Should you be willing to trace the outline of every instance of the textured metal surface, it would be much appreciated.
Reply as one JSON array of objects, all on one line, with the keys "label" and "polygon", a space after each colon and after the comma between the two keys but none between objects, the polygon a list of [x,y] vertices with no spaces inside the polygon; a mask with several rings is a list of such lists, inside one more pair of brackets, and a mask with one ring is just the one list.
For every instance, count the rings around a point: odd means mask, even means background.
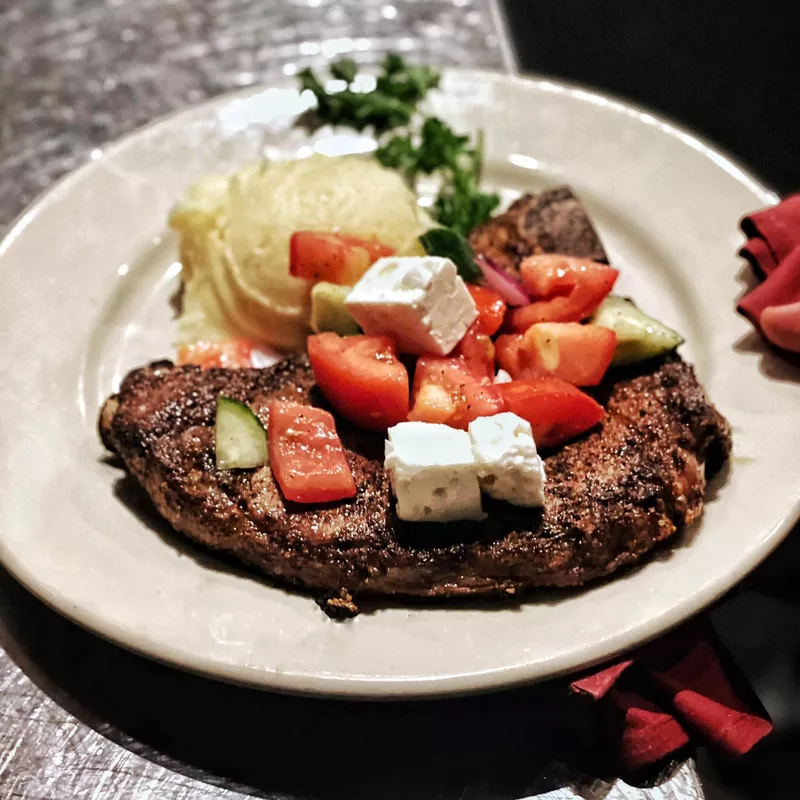
[{"label": "textured metal surface", "polygon": [[689,759],[672,774],[671,778],[658,786],[650,788],[638,788],[621,781],[610,782],[591,778],[579,774],[559,763],[551,765],[539,779],[533,787],[541,793],[524,799],[527,800],[557,800],[626,800],[688,800],[692,798],[702,800],[704,795],[696,771],[694,761]]},{"label": "textured metal surface", "polygon": [[[549,704],[547,689],[440,704],[381,707],[285,698],[205,681],[138,658],[81,631],[41,605],[0,569],[0,794],[3,798],[103,800],[269,797],[426,798],[511,798],[546,792],[549,798],[702,798],[692,761],[661,786],[647,791],[580,777],[550,764],[550,742],[564,720],[564,708]],[[292,74],[304,65],[348,52],[366,64],[380,59],[387,50],[406,52],[418,61],[511,68],[514,60],[495,4],[488,0],[141,0],[0,0],[0,230],[56,179],[85,161],[92,150],[156,117],[227,90]],[[479,725],[493,745],[468,734]]]},{"label": "textured metal surface", "polygon": [[422,62],[509,68],[511,56],[491,0],[169,0],[1,0],[0,5],[0,223],[7,222],[55,179],[85,161],[91,150],[163,114],[231,89],[263,82],[328,57],[347,52],[366,64],[380,59],[388,49],[403,52]]}]

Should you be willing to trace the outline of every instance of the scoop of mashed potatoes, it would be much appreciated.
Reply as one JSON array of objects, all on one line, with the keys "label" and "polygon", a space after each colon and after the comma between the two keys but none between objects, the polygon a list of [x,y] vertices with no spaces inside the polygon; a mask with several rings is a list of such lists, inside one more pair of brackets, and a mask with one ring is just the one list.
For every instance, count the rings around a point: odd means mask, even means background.
[{"label": "scoop of mashed potatoes", "polygon": [[280,349],[302,350],[309,330],[310,282],[289,275],[289,239],[298,230],[338,231],[363,238],[375,238],[406,256],[423,253],[417,238],[434,224],[417,202],[417,198],[396,172],[386,169],[372,159],[354,156],[335,158],[317,155],[301,160],[250,165],[231,176],[211,176],[194,185],[170,217],[170,225],[181,235],[180,254],[183,267],[184,295],[179,327],[181,343],[244,336]]}]

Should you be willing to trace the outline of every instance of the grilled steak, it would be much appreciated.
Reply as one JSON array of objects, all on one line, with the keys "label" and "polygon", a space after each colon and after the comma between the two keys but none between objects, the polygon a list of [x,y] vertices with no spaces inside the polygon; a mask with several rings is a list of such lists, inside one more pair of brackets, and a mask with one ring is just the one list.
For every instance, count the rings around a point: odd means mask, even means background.
[{"label": "grilled steak", "polygon": [[492,218],[472,232],[469,240],[475,251],[484,255],[498,266],[513,274],[517,272],[519,263],[528,256],[546,253],[560,253],[577,257],[584,257],[603,262],[608,260],[600,240],[582,204],[569,187],[564,186],[544,191],[537,195],[525,194],[512,204],[507,211]]},{"label": "grilled steak", "polygon": [[133,371],[101,410],[100,431],[105,445],[120,455],[162,514],[179,532],[208,547],[227,553],[277,579],[332,597],[329,601],[353,611],[350,596],[365,594],[447,597],[517,593],[529,587],[549,585],[570,586],[603,576],[641,557],[657,543],[678,532],[701,514],[707,469],[716,469],[730,451],[728,425],[708,402],[690,367],[675,357],[634,376],[619,376],[600,389],[609,414],[597,430],[546,458],[546,502],[543,512],[489,501],[485,522],[425,526],[396,519],[388,479],[383,467],[384,437],[338,421],[338,427],[359,491],[354,499],[320,507],[285,502],[268,466],[253,470],[217,471],[214,456],[215,403],[220,392],[250,404],[266,425],[268,402],[278,398],[323,405],[306,359],[292,357],[267,370],[202,370],[161,362]]},{"label": "grilled steak", "polygon": [[[266,425],[268,404],[276,398],[323,405],[306,358],[292,357],[267,370],[202,370],[159,362],[132,372],[100,411],[100,434],[105,445],[119,455],[168,521],[191,540],[244,561],[278,581],[302,587],[323,597],[328,613],[355,613],[354,595],[438,596],[514,595],[534,586],[576,586],[633,562],[696,519],[702,511],[706,477],[723,463],[730,451],[730,428],[709,402],[690,367],[675,356],[634,371],[611,373],[596,394],[608,410],[604,421],[586,436],[545,458],[547,478],[545,509],[533,510],[486,499],[487,519],[480,523],[431,524],[402,523],[394,513],[389,481],[383,468],[384,437],[339,420],[337,424],[359,491],[354,499],[324,506],[307,506],[285,501],[269,469],[221,471],[216,468],[214,453],[215,406],[219,393],[247,402]],[[470,238],[475,248],[512,273],[530,253],[556,252],[606,261],[602,245],[579,201],[567,187],[520,198],[510,209],[477,229]]]}]

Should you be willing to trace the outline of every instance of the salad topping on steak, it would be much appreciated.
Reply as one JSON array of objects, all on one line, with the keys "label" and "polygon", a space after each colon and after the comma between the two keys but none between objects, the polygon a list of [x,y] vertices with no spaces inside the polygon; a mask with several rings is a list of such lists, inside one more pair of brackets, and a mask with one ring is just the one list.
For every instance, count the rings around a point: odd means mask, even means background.
[{"label": "salad topping on steak", "polygon": [[[100,435],[106,447],[118,454],[167,520],[190,539],[249,564],[279,582],[302,587],[321,596],[329,613],[352,614],[359,595],[445,597],[516,594],[535,586],[576,586],[632,563],[700,517],[707,479],[730,454],[730,428],[706,397],[693,372],[673,351],[681,337],[620,300],[596,310],[617,277],[579,200],[565,187],[520,198],[508,211],[476,228],[470,239],[475,250],[532,292],[527,304],[506,313],[504,300],[484,287],[460,284],[459,311],[445,335],[458,343],[452,353],[441,328],[430,330],[430,319],[443,313],[434,283],[463,281],[443,258],[391,264],[393,284],[359,294],[358,320],[368,335],[344,338],[332,332],[310,338],[308,356],[292,356],[268,369],[230,369],[158,362],[131,372],[100,412]],[[385,429],[394,426],[445,423],[468,443],[471,422],[505,411],[518,415],[517,435],[527,442],[528,463],[545,488],[514,494],[514,481],[486,456],[465,479],[488,496],[457,522],[405,522],[395,501],[400,481],[385,458]],[[374,259],[375,244],[333,234],[304,234],[302,257],[307,278],[320,263],[351,270]],[[412,312],[402,296],[409,286],[426,288],[427,316],[407,319],[418,328],[409,340],[419,352],[409,398],[408,360],[399,358],[392,332],[399,318]],[[347,292],[330,293],[338,298],[333,318],[338,325],[346,312]],[[495,477],[505,480],[503,492],[491,490]],[[602,324],[584,322],[591,313],[602,315]],[[495,356],[505,373],[495,380]],[[248,360],[237,348],[235,362]]]}]

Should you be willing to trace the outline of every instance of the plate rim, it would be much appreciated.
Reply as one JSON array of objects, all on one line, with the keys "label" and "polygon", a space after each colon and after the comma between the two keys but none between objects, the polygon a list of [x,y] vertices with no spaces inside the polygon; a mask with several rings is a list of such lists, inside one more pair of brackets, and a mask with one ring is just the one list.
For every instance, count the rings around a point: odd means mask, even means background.
[{"label": "plate rim", "polygon": [[[317,696],[371,699],[408,699],[478,693],[510,688],[574,673],[603,662],[663,634],[706,609],[766,559],[800,520],[800,491],[793,505],[770,531],[763,546],[752,553],[733,569],[682,598],[654,627],[652,618],[614,636],[612,648],[608,636],[587,647],[581,662],[548,669],[524,663],[454,675],[400,678],[342,676],[258,670],[240,664],[210,663],[208,659],[182,651],[146,633],[131,637],[131,631],[105,621],[97,611],[76,608],[62,593],[37,581],[35,571],[18,562],[0,534],[0,562],[28,591],[64,617],[95,634],[141,656],[212,678],[261,689]],[[668,117],[620,97],[590,87],[537,74],[511,74],[498,70],[443,67],[441,71],[457,75],[476,75],[480,77],[572,95],[582,101],[602,104],[636,119],[640,123],[654,125],[714,161],[724,171],[770,202],[776,202],[780,195],[748,167],[704,137]],[[40,212],[110,155],[150,129],[169,122],[185,114],[202,113],[223,103],[250,97],[272,88],[287,88],[289,79],[245,87],[168,113],[100,147],[103,156],[86,162],[64,175],[39,194],[9,225],[0,244],[0,261],[12,244]]]},{"label": "plate rim", "polygon": [[[666,131],[703,153],[716,155],[763,195],[777,201],[782,195],[750,165],[695,129],[648,105],[627,99],[622,95],[592,86],[533,71],[508,72],[498,69],[442,66],[441,71],[456,74],[474,74],[524,85],[531,82],[542,85],[550,85],[562,93],[579,94],[588,101],[606,105],[613,104],[621,112],[631,112],[642,121],[642,117],[649,117]],[[161,115],[115,139],[110,140],[93,148],[87,160],[60,176],[48,186],[36,194],[28,204],[0,230],[0,257],[25,226],[21,224],[55,193],[63,190],[74,179],[93,167],[95,160],[90,156],[93,150],[101,150],[100,162],[110,152],[150,129],[184,114],[192,113],[213,107],[219,103],[239,99],[244,99],[271,88],[292,88],[290,78],[286,76],[281,80],[265,83],[259,83],[222,93]],[[360,64],[361,71],[369,73],[370,69]]]}]

